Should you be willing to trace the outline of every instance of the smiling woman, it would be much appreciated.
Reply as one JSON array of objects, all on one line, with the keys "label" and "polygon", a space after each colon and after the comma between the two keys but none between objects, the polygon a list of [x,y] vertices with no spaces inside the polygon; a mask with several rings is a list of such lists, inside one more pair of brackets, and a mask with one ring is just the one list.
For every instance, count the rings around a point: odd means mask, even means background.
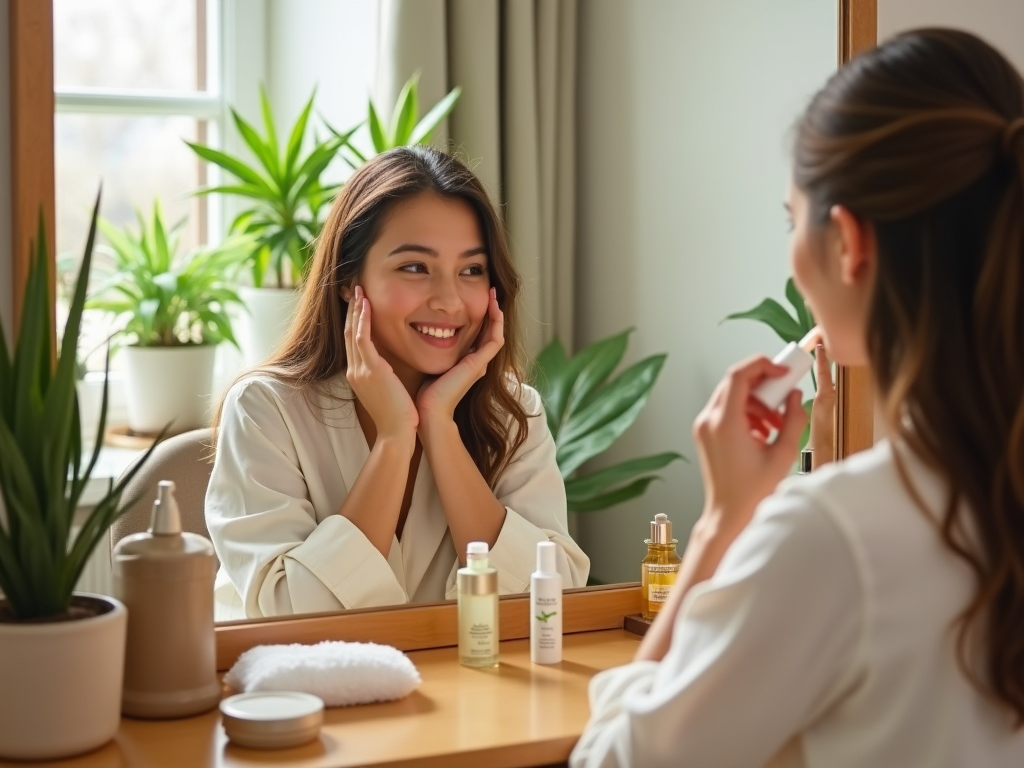
[{"label": "smiling woman", "polygon": [[252,617],[434,601],[455,596],[455,574],[470,541],[487,542],[503,594],[526,591],[537,542],[552,541],[558,546],[557,566],[567,586],[584,586],[590,561],[568,534],[565,492],[538,392],[523,382],[515,320],[520,279],[510,259],[501,223],[477,178],[458,160],[432,148],[398,148],[377,156],[352,177],[334,204],[319,241],[296,320],[280,351],[258,370],[242,377],[228,392],[221,409],[216,458],[207,496],[206,517],[222,565],[217,584],[218,619]]}]

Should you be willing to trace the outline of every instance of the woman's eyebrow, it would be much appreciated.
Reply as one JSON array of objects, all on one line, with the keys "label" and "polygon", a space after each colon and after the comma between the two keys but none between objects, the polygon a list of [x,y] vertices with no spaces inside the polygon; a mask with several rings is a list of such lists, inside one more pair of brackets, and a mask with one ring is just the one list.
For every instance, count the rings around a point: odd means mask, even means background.
[{"label": "woman's eyebrow", "polygon": [[[398,246],[388,252],[387,258],[403,252],[411,252],[418,253],[434,257],[438,257],[438,252],[432,248],[424,245],[410,243],[406,243]],[[480,246],[467,250],[460,254],[460,258],[470,258],[479,255],[487,255],[488,251],[485,246]]]}]

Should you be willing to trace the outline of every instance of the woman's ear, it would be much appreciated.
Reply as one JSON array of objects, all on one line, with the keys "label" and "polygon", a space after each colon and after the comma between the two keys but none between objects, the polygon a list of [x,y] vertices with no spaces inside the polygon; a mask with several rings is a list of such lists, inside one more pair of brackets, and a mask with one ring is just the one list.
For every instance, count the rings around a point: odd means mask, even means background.
[{"label": "woman's ear", "polygon": [[852,285],[873,274],[877,256],[877,249],[874,228],[871,223],[859,218],[843,205],[833,205],[829,212],[829,218],[834,228],[835,236],[832,245],[837,251],[841,280],[848,285]]},{"label": "woman's ear", "polygon": [[340,290],[340,294],[342,299],[347,303],[351,302],[353,295],[352,287],[348,285],[343,285]]}]

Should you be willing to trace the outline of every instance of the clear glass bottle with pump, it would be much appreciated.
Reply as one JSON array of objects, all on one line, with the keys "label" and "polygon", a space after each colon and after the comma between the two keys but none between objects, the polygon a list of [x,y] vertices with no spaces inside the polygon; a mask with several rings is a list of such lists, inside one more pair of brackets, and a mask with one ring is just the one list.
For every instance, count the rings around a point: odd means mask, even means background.
[{"label": "clear glass bottle with pump", "polygon": [[677,576],[681,560],[676,548],[677,540],[672,537],[672,525],[666,514],[658,513],[651,523],[651,537],[645,540],[648,548],[647,554],[642,563],[642,614],[644,619],[652,620],[666,601]]},{"label": "clear glass bottle with pump", "polygon": [[460,664],[470,667],[494,667],[499,662],[498,638],[498,582],[496,569],[489,566],[487,542],[469,542],[467,546],[467,566],[457,570],[458,608],[458,639]]}]

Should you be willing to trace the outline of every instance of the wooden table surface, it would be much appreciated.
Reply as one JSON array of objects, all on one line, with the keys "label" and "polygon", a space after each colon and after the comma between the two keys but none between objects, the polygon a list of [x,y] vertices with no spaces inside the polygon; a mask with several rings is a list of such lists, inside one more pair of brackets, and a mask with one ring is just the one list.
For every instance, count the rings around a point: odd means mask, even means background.
[{"label": "wooden table surface", "polygon": [[342,768],[348,766],[411,766],[430,768],[541,766],[565,762],[588,717],[587,684],[595,672],[628,662],[636,651],[640,638],[619,628],[565,635],[563,663],[549,667],[530,663],[528,639],[501,642],[501,664],[493,670],[468,669],[458,664],[456,647],[409,652],[421,675],[423,684],[407,698],[391,703],[327,709],[319,741],[288,750],[252,750],[228,744],[217,711],[187,719],[164,721],[123,720],[114,742],[95,752],[70,760],[30,764],[66,768],[247,768],[272,764],[308,768]]}]

